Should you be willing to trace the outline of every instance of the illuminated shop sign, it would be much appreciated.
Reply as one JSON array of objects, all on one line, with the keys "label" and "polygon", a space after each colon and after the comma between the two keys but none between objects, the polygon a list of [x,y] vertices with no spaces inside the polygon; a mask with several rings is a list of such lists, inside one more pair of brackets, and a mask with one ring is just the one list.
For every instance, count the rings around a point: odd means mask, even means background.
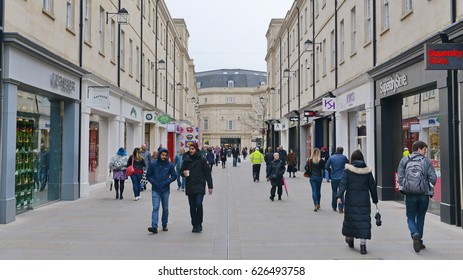
[{"label": "illuminated shop sign", "polygon": [[391,91],[395,94],[399,88],[408,85],[407,79],[407,75],[402,75],[396,74],[398,75],[388,77],[384,80],[379,82],[380,92],[380,93],[384,95]]},{"label": "illuminated shop sign", "polygon": [[443,44],[425,44],[425,52],[426,70],[463,70],[463,44],[447,43]]}]

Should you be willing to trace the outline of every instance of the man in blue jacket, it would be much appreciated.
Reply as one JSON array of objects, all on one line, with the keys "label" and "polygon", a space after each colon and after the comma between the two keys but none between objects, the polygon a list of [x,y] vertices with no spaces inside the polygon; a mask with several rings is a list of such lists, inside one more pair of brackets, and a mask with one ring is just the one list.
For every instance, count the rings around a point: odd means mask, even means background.
[{"label": "man in blue jacket", "polygon": [[164,148],[159,148],[159,155],[157,160],[151,162],[147,172],[147,180],[152,184],[152,204],[153,208],[152,213],[152,221],[151,226],[147,230],[155,235],[158,231],[158,216],[160,204],[162,204],[162,227],[163,231],[168,231],[167,222],[168,224],[168,203],[170,191],[170,184],[178,178],[173,164],[168,159],[168,150]]},{"label": "man in blue jacket", "polygon": [[338,206],[336,196],[338,191],[338,187],[342,177],[343,172],[345,168],[345,164],[349,162],[347,158],[343,153],[343,147],[337,147],[335,153],[326,160],[325,169],[329,170],[331,166],[331,176],[332,198],[332,207],[333,211],[337,211],[339,206],[339,213],[342,214],[344,207],[343,209],[344,197],[341,198],[341,202]]}]

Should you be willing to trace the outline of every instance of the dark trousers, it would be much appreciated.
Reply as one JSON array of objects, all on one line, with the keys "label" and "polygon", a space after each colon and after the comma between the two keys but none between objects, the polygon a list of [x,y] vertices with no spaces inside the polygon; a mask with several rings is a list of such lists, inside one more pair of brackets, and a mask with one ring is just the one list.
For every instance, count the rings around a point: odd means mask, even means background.
[{"label": "dark trousers", "polygon": [[259,180],[260,174],[261,164],[253,164],[252,168],[253,172],[253,179],[255,180]]},{"label": "dark trousers", "polygon": [[190,208],[191,223],[194,227],[202,225],[203,219],[203,199],[204,195],[200,194],[195,194],[197,195],[188,195],[188,199]]},{"label": "dark trousers", "polygon": [[273,185],[272,183],[271,191],[270,194],[272,198],[275,197],[276,190],[279,197],[280,199],[281,197],[283,192],[282,187],[282,185],[281,184],[277,185]]}]

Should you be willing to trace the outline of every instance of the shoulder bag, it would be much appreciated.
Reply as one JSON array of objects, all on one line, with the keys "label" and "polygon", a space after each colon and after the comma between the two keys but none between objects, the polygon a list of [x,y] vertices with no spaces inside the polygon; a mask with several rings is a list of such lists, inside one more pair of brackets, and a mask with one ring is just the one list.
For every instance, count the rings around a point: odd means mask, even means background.
[{"label": "shoulder bag", "polygon": [[130,176],[134,173],[134,169],[133,162],[134,160],[132,156],[132,163],[131,165],[127,167],[126,171],[126,175],[129,176]]}]

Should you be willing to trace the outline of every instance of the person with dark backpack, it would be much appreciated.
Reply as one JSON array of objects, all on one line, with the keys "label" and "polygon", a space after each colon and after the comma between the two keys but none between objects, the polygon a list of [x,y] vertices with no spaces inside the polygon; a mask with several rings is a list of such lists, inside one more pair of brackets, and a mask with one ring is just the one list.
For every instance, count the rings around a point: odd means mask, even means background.
[{"label": "person with dark backpack", "polygon": [[424,233],[424,222],[429,203],[429,198],[434,195],[434,191],[433,187],[437,179],[436,172],[430,159],[425,156],[427,149],[427,144],[421,141],[415,141],[412,146],[412,154],[401,159],[398,169],[398,173],[399,191],[405,195],[405,199],[407,222],[410,233],[413,240],[413,248],[417,253],[426,248],[422,240]]}]

